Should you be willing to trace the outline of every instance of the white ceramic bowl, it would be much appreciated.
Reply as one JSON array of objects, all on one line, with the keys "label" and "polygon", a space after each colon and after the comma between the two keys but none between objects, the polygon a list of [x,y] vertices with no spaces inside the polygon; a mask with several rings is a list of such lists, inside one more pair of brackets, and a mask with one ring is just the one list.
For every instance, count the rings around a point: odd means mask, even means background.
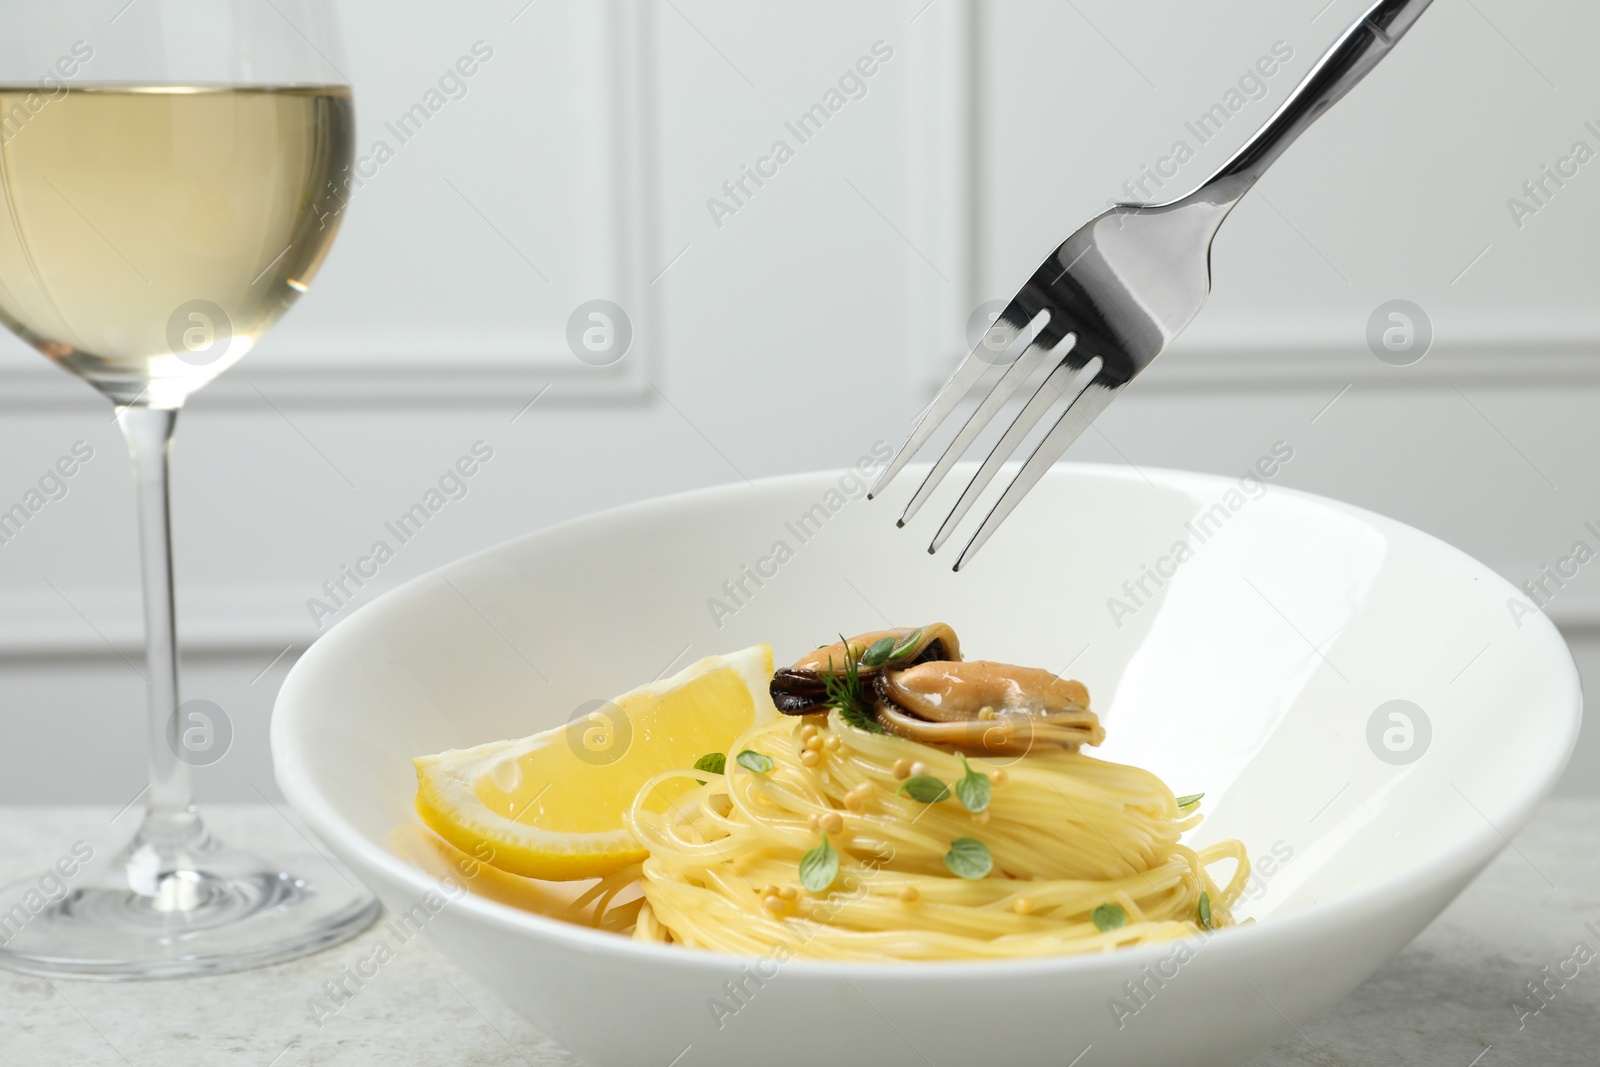
[{"label": "white ceramic bowl", "polygon": [[[1052,471],[967,571],[922,551],[927,531],[895,531],[899,501],[864,502],[859,478],[822,473],[719,488],[635,505],[530,535],[462,560],[386,595],[329,631],[293,669],[280,694],[271,731],[279,786],[317,835],[394,910],[421,914],[435,944],[555,1039],[597,1066],[1035,1064],[1092,1066],[1237,1063],[1336,1002],[1422,929],[1506,843],[1560,774],[1580,726],[1580,686],[1567,647],[1544,617],[1513,618],[1514,588],[1459,551],[1393,520],[1295,491],[1184,473],[1067,466]],[[413,823],[413,755],[531,733],[700,655],[770,641],[782,662],[839,633],[936,620],[955,625],[969,654],[1048,666],[1086,681],[1110,734],[1102,756],[1151,767],[1179,793],[1207,793],[1201,840],[1239,836],[1259,859],[1244,911],[1260,921],[1192,942],[1179,959],[1170,945],[1077,958],[919,965],[782,964],[651,945],[581,929],[471,894],[414,912],[440,884],[389,847],[394,828]]]}]

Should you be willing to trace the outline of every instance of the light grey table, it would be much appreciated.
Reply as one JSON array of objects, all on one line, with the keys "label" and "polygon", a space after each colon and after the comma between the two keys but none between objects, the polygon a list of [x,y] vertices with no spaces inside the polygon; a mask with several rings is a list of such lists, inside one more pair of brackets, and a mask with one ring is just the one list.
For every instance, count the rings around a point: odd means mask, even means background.
[{"label": "light grey table", "polygon": [[[1475,885],[1399,957],[1328,1014],[1249,1067],[1352,1067],[1359,1064],[1429,1067],[1593,1067],[1600,1062],[1600,801],[1552,801]],[[377,936],[371,932],[354,942],[290,964],[211,979],[123,984],[48,982],[0,971],[0,1067],[202,1067],[258,1064],[264,1067],[436,1067],[579,1067],[579,1063],[419,939],[409,944],[335,1015],[317,1022],[309,1001]],[[0,808],[0,876],[8,880],[42,870],[78,837],[106,848],[125,831],[132,814],[109,826],[110,811],[84,808]],[[212,808],[212,823],[229,838],[289,859],[312,848],[285,811],[262,805]],[[1557,975],[1581,942],[1598,955],[1561,984]],[[1530,1013],[1528,982],[1545,982],[1544,1007]]]}]

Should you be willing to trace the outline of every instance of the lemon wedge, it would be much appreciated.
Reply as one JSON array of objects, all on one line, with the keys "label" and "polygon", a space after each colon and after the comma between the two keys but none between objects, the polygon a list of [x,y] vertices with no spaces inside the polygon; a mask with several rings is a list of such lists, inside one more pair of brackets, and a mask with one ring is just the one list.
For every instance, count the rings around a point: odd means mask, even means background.
[{"label": "lemon wedge", "polygon": [[[567,880],[604,876],[646,856],[623,822],[643,782],[664,770],[690,767],[704,754],[723,751],[754,722],[776,716],[768,689],[774,671],[771,647],[763,644],[733,653],[701,659],[670,678],[636,688],[562,726],[521,739],[501,741],[414,759],[418,780],[415,808],[428,826],[461,851],[501,870],[538,879]],[[646,803],[659,812],[693,782],[665,782]]]}]

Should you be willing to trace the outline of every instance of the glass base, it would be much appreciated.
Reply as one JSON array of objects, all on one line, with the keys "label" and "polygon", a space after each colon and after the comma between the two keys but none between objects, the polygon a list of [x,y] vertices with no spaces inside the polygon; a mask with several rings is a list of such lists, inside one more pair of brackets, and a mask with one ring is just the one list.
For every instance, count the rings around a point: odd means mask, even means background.
[{"label": "glass base", "polygon": [[104,863],[86,867],[74,877],[17,882],[0,889],[0,967],[41,977],[112,980],[154,979],[229,972],[286,961],[341,943],[361,932],[375,920],[381,907],[375,898],[326,860],[314,861],[319,869],[294,876],[256,857],[227,847],[203,830],[195,818],[176,843],[171,833],[153,835],[148,824],[127,847]]}]

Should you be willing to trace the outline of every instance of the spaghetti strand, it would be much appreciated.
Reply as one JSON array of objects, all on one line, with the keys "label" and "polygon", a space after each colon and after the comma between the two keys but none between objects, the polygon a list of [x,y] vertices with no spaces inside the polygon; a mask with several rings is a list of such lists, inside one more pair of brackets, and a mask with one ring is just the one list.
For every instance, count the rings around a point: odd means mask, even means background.
[{"label": "spaghetti strand", "polygon": [[[897,960],[1008,958],[1090,952],[1187,937],[1201,931],[1200,900],[1206,894],[1212,926],[1226,926],[1250,875],[1246,851],[1235,839],[1193,850],[1179,841],[1200,817],[1179,807],[1166,783],[1147,771],[1056,748],[1013,759],[972,759],[971,771],[989,777],[993,796],[985,811],[970,813],[953,794],[928,805],[901,793],[907,765],[952,787],[969,767],[952,752],[852,726],[836,713],[758,723],[739,738],[730,751],[754,750],[773,761],[770,771],[754,772],[728,759],[726,774],[686,769],[659,773],[642,787],[628,815],[629,827],[649,854],[637,873],[643,897],[633,931],[634,938],[733,953],[765,954],[785,945],[792,955],[818,959]],[[825,834],[839,861],[838,875],[827,888],[810,892],[799,883],[800,860]],[[994,864],[986,878],[959,878],[945,860],[959,837],[980,840]],[[660,784],[687,779],[696,783],[660,812],[652,800]],[[1232,859],[1235,868],[1221,887],[1208,872],[1213,865]],[[617,894],[608,884],[601,907]]]}]

